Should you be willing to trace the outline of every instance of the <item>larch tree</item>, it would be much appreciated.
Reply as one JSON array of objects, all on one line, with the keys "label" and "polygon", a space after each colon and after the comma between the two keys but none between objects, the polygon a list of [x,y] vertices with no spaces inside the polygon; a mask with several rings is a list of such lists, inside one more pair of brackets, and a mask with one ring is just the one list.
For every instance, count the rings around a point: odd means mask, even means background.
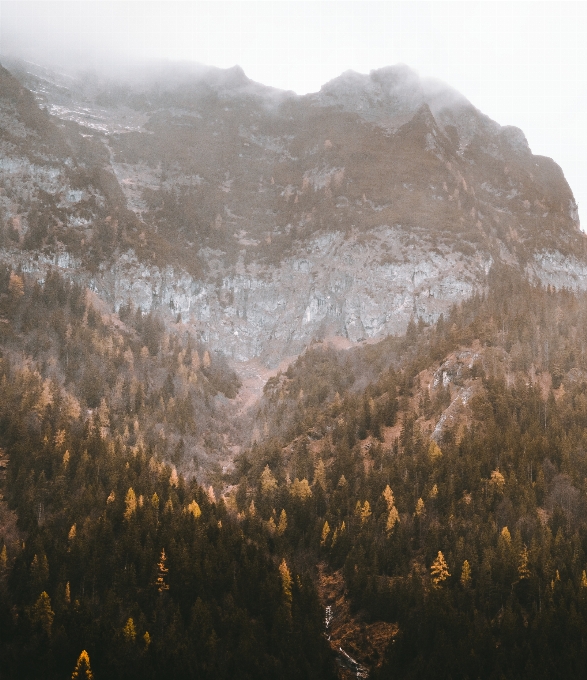
[{"label": "larch tree", "polygon": [[76,666],[71,677],[71,680],[93,680],[93,674],[91,670],[90,663],[90,659],[88,654],[86,650],[83,650],[78,658]]},{"label": "larch tree", "polygon": [[287,605],[291,608],[292,598],[292,581],[290,572],[286,562],[284,557],[279,566],[279,570],[281,578],[282,591]]},{"label": "larch tree", "polygon": [[133,643],[136,638],[136,630],[133,618],[129,617],[122,631],[124,639],[127,643]]},{"label": "larch tree", "polygon": [[462,567],[460,581],[461,584],[464,589],[468,589],[470,587],[471,579],[471,569],[468,560],[464,560]]},{"label": "larch tree", "polygon": [[130,487],[127,492],[125,499],[125,510],[124,515],[125,519],[130,520],[136,510],[137,506],[137,502],[136,495],[132,487]]},{"label": "larch tree", "polygon": [[273,475],[268,465],[266,465],[262,473],[260,478],[261,488],[262,492],[267,494],[272,492],[277,489],[277,480]]},{"label": "larch tree", "polygon": [[287,528],[287,515],[285,509],[282,509],[277,526],[276,530],[278,535],[281,536],[284,534]]},{"label": "larch tree", "polygon": [[198,519],[201,515],[201,510],[199,505],[194,499],[187,507],[187,512],[191,514],[196,519]]},{"label": "larch tree", "polygon": [[323,528],[321,534],[321,543],[320,541],[321,546],[324,546],[326,542],[327,538],[330,533],[330,527],[327,520],[324,523]]},{"label": "larch tree", "polygon": [[439,587],[444,581],[450,577],[448,567],[443,554],[440,550],[436,558],[432,564],[430,569],[433,583],[435,587]]}]

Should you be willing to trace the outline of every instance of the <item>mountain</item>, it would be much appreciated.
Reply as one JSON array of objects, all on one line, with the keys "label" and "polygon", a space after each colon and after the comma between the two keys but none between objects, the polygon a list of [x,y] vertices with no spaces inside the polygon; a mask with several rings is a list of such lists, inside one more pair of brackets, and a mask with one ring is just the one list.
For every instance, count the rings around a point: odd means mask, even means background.
[{"label": "mountain", "polygon": [[105,79],[89,73],[79,78],[13,62],[0,79],[0,676],[23,678],[254,678],[315,680],[361,678],[582,678],[587,664],[587,307],[585,243],[571,191],[554,161],[532,155],[521,131],[491,122],[459,94],[400,65],[365,76],[348,72],[305,98],[252,83],[239,68],[167,67]]},{"label": "mountain", "polygon": [[[336,336],[352,343],[405,331],[410,318],[431,322],[482,287],[492,263],[511,263],[532,280],[576,288],[587,286],[585,245],[573,196],[559,167],[551,159],[532,155],[522,131],[492,122],[459,94],[441,83],[425,80],[403,65],[381,69],[366,76],[349,71],[323,86],[320,92],[302,97],[253,83],[239,68],[165,67],[108,81],[95,75],[79,78],[53,73],[31,64],[14,64],[14,77],[3,70],[2,105],[5,119],[2,175],[7,257],[30,259],[22,250],[34,251],[39,267],[52,262],[81,278],[115,310],[130,303],[146,312],[157,309],[170,324],[179,319],[199,341],[239,363],[254,359],[273,369],[285,358],[298,355],[312,341]],[[41,213],[52,226],[47,233],[34,222]],[[46,113],[34,108],[29,90]]]}]

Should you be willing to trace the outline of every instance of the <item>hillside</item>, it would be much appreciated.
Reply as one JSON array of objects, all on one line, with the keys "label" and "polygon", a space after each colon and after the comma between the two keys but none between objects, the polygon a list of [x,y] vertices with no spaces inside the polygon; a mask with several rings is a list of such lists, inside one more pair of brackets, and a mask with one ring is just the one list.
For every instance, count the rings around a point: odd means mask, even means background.
[{"label": "hillside", "polygon": [[304,98],[254,83],[239,69],[187,68],[121,75],[115,83],[88,73],[79,78],[16,62],[0,76],[0,678],[78,677],[90,663],[94,678],[324,679],[337,678],[582,678],[587,664],[587,254],[573,195],[553,160],[532,155],[521,130],[497,125],[446,85],[421,79],[405,66],[382,69],[366,76],[348,72]]}]

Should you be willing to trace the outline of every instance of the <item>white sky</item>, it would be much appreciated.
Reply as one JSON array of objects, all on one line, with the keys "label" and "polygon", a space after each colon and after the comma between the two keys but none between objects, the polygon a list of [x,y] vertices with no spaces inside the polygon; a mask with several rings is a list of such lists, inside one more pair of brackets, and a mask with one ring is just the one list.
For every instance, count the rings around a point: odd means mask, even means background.
[{"label": "white sky", "polygon": [[587,2],[335,2],[309,1],[159,2],[55,1],[0,0],[0,53],[16,54],[39,61],[97,66],[156,59],[186,60],[223,67],[239,64],[254,81],[302,93],[319,90],[320,86],[349,68],[366,74],[372,69],[403,62],[425,75],[440,78],[467,96],[473,104],[501,124],[516,125],[524,130],[533,152],[554,158],[563,167],[587,224],[587,168]]}]

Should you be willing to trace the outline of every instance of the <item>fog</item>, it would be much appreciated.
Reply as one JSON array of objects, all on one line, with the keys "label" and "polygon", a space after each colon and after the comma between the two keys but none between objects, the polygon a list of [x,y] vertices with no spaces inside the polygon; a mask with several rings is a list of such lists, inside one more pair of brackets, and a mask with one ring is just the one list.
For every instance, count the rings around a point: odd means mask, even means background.
[{"label": "fog", "polygon": [[260,83],[301,94],[318,90],[323,84],[350,68],[361,73],[402,62],[416,69],[421,75],[441,79],[466,96],[473,104],[502,125],[516,125],[523,130],[534,153],[550,156],[561,165],[581,207],[587,203],[587,68],[587,2],[432,2],[56,2],[0,1],[0,54],[16,56],[69,71],[93,69],[107,75],[136,74],[141,65],[166,62],[200,63],[225,68],[239,64],[247,76]]}]

